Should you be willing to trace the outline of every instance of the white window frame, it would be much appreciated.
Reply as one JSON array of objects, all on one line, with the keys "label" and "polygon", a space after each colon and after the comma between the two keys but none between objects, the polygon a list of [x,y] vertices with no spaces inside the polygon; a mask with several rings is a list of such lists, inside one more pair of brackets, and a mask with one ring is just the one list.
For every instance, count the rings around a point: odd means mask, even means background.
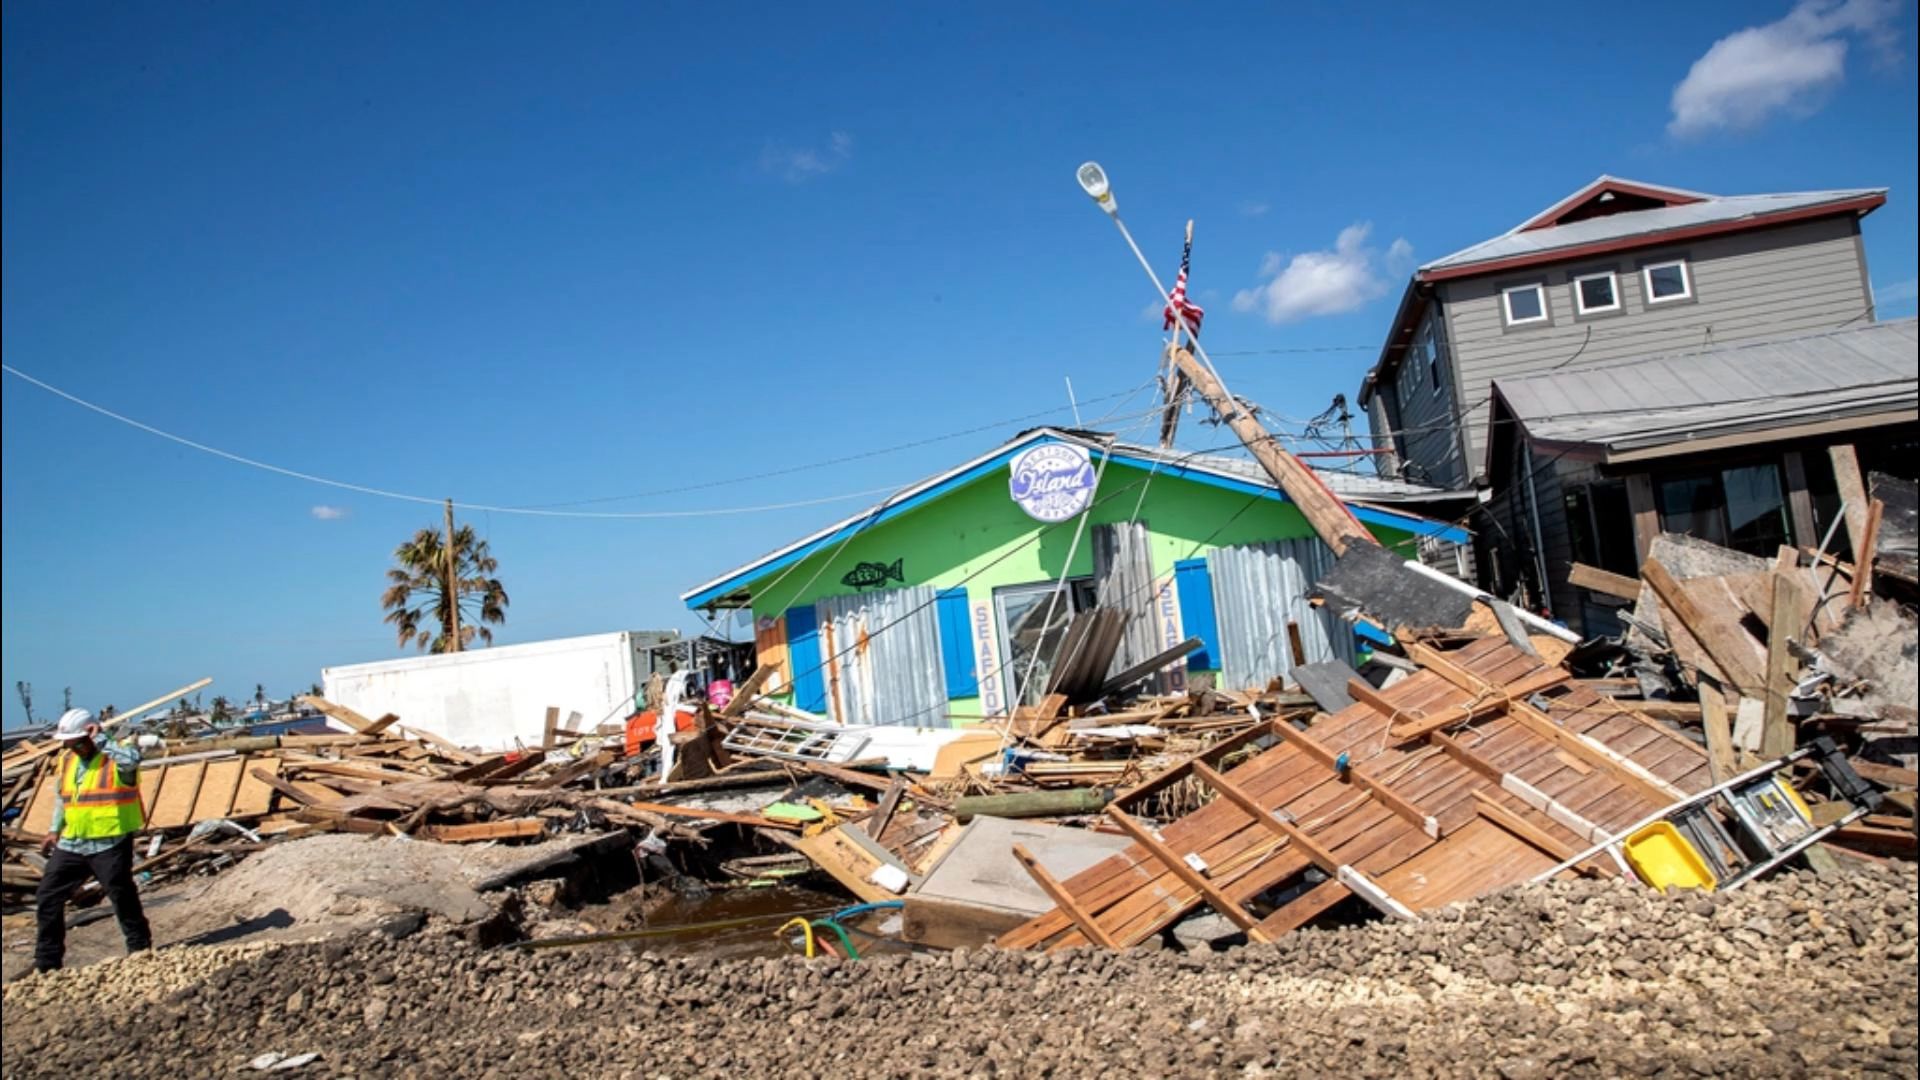
[{"label": "white window frame", "polygon": [[[1694,299],[1691,270],[1688,260],[1680,258],[1647,264],[1641,267],[1642,281],[1646,304],[1650,305]],[[1684,287],[1683,293],[1662,297],[1655,296],[1652,284],[1652,270],[1679,267]]]},{"label": "white window frame", "polygon": [[[1525,284],[1511,286],[1501,289],[1501,301],[1505,325],[1511,327],[1532,325],[1550,322],[1550,312],[1547,291],[1543,282],[1534,282]],[[1511,294],[1522,291],[1534,291],[1539,298],[1541,313],[1536,316],[1523,319],[1515,319],[1511,304]]]},{"label": "white window frame", "polygon": [[[1576,313],[1583,315],[1590,315],[1610,313],[1622,310],[1622,303],[1617,272],[1611,270],[1574,276],[1571,285]],[[1608,305],[1590,307],[1586,304],[1582,288],[1583,283],[1603,278],[1609,281],[1612,303]]]}]

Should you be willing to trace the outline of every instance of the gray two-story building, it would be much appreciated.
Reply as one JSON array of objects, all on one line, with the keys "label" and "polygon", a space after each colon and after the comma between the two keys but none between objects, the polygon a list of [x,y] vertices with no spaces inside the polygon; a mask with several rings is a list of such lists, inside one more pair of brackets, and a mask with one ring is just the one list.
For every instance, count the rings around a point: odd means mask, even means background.
[{"label": "gray two-story building", "polygon": [[[1814,544],[1809,491],[1831,492],[1832,478],[1816,443],[1765,447],[1768,405],[1755,399],[1753,380],[1714,379],[1686,354],[1719,353],[1715,364],[1741,363],[1740,343],[1818,338],[1874,321],[1860,221],[1887,199],[1883,188],[1722,197],[1603,176],[1498,236],[1417,268],[1408,283],[1381,354],[1360,388],[1385,473],[1450,489],[1477,488],[1482,500],[1468,520],[1474,534],[1473,571],[1482,586],[1578,624],[1594,622],[1585,596],[1565,581],[1573,561],[1602,561],[1624,573],[1636,569],[1648,527],[1698,533],[1697,522],[1729,522],[1728,498],[1743,504],[1732,514],[1781,523],[1747,531],[1768,541]],[[1658,423],[1661,410],[1720,405],[1743,393],[1751,416],[1737,476],[1701,456],[1709,447],[1693,441],[1680,414]],[[1633,483],[1606,450],[1564,439],[1568,421],[1604,428],[1609,415],[1668,431],[1661,470],[1642,467]],[[1812,370],[1845,367],[1841,382],[1877,379],[1843,340],[1794,350]],[[1593,386],[1634,386],[1635,380],[1672,379],[1672,392],[1596,394]],[[1838,436],[1860,423],[1815,419],[1794,437]],[[1618,369],[1616,380],[1576,384],[1576,373]],[[1626,554],[1603,560],[1595,552],[1621,548]],[[1501,403],[1501,386],[1513,386],[1512,401]]]}]

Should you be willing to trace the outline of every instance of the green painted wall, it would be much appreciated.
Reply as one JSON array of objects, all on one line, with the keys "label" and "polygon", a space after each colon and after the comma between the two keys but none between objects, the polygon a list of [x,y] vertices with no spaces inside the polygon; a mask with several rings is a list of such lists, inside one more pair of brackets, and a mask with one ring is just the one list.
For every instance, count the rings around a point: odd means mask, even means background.
[{"label": "green painted wall", "polygon": [[[994,588],[1053,581],[1059,577],[1073,543],[1078,519],[1049,527],[1029,518],[1009,496],[1007,472],[1003,467],[926,504],[856,535],[842,547],[832,546],[789,567],[773,571],[750,583],[753,616],[781,616],[787,609],[828,596],[857,592],[841,580],[860,563],[901,563],[905,581],[887,580],[885,588],[926,585],[941,589],[965,585],[972,609],[990,603]],[[1070,577],[1092,574],[1091,526],[1139,518],[1149,528],[1155,575],[1171,575],[1177,561],[1203,555],[1210,548],[1313,535],[1301,512],[1289,503],[1250,495],[1115,462],[1103,474],[1087,530],[1071,558]],[[1380,540],[1415,557],[1415,538],[1409,533],[1373,527]],[[956,720],[976,719],[982,712],[978,697],[952,700],[949,710]]]}]

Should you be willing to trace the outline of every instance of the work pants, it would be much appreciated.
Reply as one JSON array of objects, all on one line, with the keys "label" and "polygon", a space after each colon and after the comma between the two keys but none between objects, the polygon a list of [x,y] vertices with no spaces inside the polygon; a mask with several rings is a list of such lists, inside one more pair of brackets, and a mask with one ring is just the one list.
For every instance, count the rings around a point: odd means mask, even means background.
[{"label": "work pants", "polygon": [[37,936],[34,961],[36,971],[61,968],[65,953],[66,901],[90,876],[100,882],[114,911],[129,953],[147,949],[151,944],[151,934],[132,872],[134,839],[129,835],[108,849],[93,855],[80,855],[57,847],[47,861],[37,891]]}]

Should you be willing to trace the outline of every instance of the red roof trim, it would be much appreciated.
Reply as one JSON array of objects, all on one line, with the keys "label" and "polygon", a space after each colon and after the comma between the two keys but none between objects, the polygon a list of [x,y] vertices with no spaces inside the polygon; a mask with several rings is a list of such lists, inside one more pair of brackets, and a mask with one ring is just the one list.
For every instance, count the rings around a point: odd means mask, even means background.
[{"label": "red roof trim", "polygon": [[1418,280],[1431,282],[1476,276],[1536,265],[1578,259],[1620,251],[1660,245],[1709,236],[1729,234],[1802,220],[1851,212],[1865,213],[1885,204],[1885,194],[1876,194],[1766,215],[1680,228],[1605,241],[1554,249],[1483,262],[1419,272]]},{"label": "red roof trim", "polygon": [[1554,226],[1560,217],[1594,197],[1608,191],[1659,200],[1669,206],[1682,205],[1705,201],[1703,196],[1690,192],[1603,177],[1587,185],[1521,225],[1515,231],[1527,231]]}]

